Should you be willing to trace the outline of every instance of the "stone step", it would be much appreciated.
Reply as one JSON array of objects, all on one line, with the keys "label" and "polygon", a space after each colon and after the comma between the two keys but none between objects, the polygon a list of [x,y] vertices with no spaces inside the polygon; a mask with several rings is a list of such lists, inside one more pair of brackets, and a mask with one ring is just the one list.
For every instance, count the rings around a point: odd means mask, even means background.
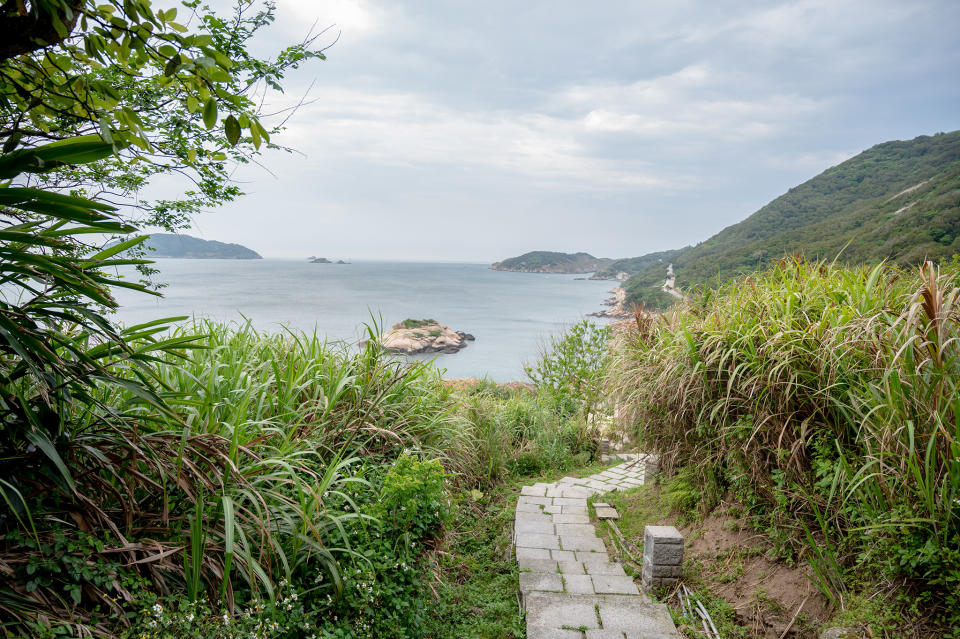
[{"label": "stone step", "polygon": [[527,639],[543,639],[566,636],[562,631],[584,632],[601,631],[585,635],[592,637],[617,637],[617,633],[626,633],[627,638],[640,637],[644,639],[679,639],[680,635],[675,628],[666,604],[652,603],[646,596],[632,595],[588,595],[540,592],[530,592],[525,598],[528,628]]}]

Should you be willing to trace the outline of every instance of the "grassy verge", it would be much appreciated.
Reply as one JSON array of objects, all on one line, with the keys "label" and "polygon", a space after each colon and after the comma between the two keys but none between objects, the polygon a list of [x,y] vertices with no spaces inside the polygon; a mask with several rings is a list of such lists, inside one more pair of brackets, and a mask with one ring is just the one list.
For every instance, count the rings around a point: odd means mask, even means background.
[{"label": "grassy verge", "polygon": [[899,628],[865,624],[860,631],[886,637],[954,637],[960,634],[960,367],[960,269],[950,264],[939,274],[932,265],[911,274],[886,265],[850,269],[792,259],[686,301],[669,317],[640,323],[620,341],[610,391],[620,398],[620,417],[651,450],[662,452],[663,469],[686,467],[707,506],[728,498],[743,505],[752,521],[771,536],[783,557],[812,566],[823,595],[843,612],[862,594],[871,591],[901,612]]}]

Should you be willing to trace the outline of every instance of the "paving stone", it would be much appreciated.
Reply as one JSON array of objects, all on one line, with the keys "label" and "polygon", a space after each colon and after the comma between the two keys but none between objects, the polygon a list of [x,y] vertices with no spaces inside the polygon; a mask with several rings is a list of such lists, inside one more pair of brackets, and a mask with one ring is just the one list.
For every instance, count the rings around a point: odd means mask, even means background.
[{"label": "paving stone", "polygon": [[598,519],[619,519],[619,515],[617,511],[613,508],[609,507],[604,507],[602,508],[596,508],[595,512]]},{"label": "paving stone", "polygon": [[520,572],[540,572],[553,573],[558,572],[558,566],[557,561],[550,559],[540,559],[524,558],[517,561]]},{"label": "paving stone", "polygon": [[591,575],[596,593],[621,594],[639,594],[639,590],[631,577],[626,576],[608,575]]},{"label": "paving stone", "polygon": [[523,504],[549,505],[552,503],[552,499],[547,497],[542,497],[522,496],[518,498],[518,505]]},{"label": "paving stone", "polygon": [[546,513],[542,512],[529,513],[519,512],[514,516],[514,521],[534,521],[543,524],[550,524],[554,523],[550,516]]},{"label": "paving stone", "polygon": [[594,508],[606,508],[613,507],[608,504],[604,502],[598,502],[594,503]]},{"label": "paving stone", "polygon": [[528,533],[551,534],[551,535],[556,534],[555,526],[551,521],[533,521],[517,520],[514,529],[516,534]]},{"label": "paving stone", "polygon": [[575,552],[576,560],[586,563],[594,563],[609,562],[610,560],[606,551],[601,552],[580,551]]},{"label": "paving stone", "polygon": [[521,592],[525,594],[534,591],[543,591],[562,592],[564,588],[562,579],[560,573],[532,572],[524,572],[519,574],[519,583]]},{"label": "paving stone", "polygon": [[551,550],[551,558],[557,561],[571,562],[575,561],[575,556],[574,552],[570,551],[562,550]]},{"label": "paving stone", "polygon": [[594,594],[594,587],[590,576],[586,575],[563,574],[563,578],[565,592],[576,594]]},{"label": "paving stone", "polygon": [[[599,628],[595,607],[596,601],[593,597],[578,595],[531,592],[525,601],[528,627],[553,628],[559,629],[565,627],[572,628],[585,627],[589,629]],[[551,635],[555,637],[561,635]]]},{"label": "paving stone", "polygon": [[553,499],[553,504],[561,506],[571,506],[586,507],[587,503],[587,498],[574,498],[558,497]]},{"label": "paving stone", "polygon": [[560,536],[560,545],[564,550],[585,551],[593,551],[602,552],[606,549],[603,541],[597,537],[573,536]]},{"label": "paving stone", "polygon": [[527,639],[582,639],[584,634],[579,631],[568,629],[561,629],[545,626],[531,626],[528,624],[526,635]]},{"label": "paving stone", "polygon": [[559,572],[565,575],[581,575],[585,574],[584,563],[571,560],[566,561],[560,561],[556,562]]},{"label": "paving stone", "polygon": [[549,514],[554,514],[561,513],[561,508],[570,508],[557,505],[542,506],[542,512]]},{"label": "paving stone", "polygon": [[586,639],[624,639],[624,632],[619,630],[613,630],[600,629],[596,630],[588,630],[586,633]]},{"label": "paving stone", "polygon": [[659,633],[663,635],[664,639],[678,639],[679,635],[674,627],[666,605],[649,603],[638,597],[618,597],[621,601],[615,604],[605,602],[600,605],[600,616],[604,629],[628,631],[644,637],[648,634]]},{"label": "paving stone", "polygon": [[599,561],[595,562],[582,562],[586,572],[591,575],[608,575],[625,576],[626,574],[621,564],[615,562],[605,561]]},{"label": "paving stone", "polygon": [[520,512],[531,513],[543,513],[545,507],[541,505],[537,504],[522,503],[517,503],[516,510],[519,514]]},{"label": "paving stone", "polygon": [[546,488],[531,486],[525,486],[521,488],[521,496],[532,496],[543,497],[547,489]]},{"label": "paving stone", "polygon": [[552,498],[559,497],[563,497],[563,489],[558,487],[552,487],[546,490],[546,497]]},{"label": "paving stone", "polygon": [[557,508],[559,510],[557,512],[562,512],[562,514],[574,514],[587,515],[588,511],[586,506],[553,506],[544,508]]},{"label": "paving stone", "polygon": [[560,549],[559,540],[557,536],[549,534],[528,533],[516,534],[515,545],[518,547],[535,548],[552,549]]},{"label": "paving stone", "polygon": [[551,522],[555,524],[588,524],[590,521],[588,514],[556,514],[552,516]]},{"label": "paving stone", "polygon": [[589,524],[558,524],[555,526],[556,530],[556,534],[560,535],[591,536],[595,537],[596,533],[594,527]]},{"label": "paving stone", "polygon": [[560,484],[575,484],[580,481],[578,478],[568,477],[563,477],[557,482]]},{"label": "paving stone", "polygon": [[536,548],[517,547],[515,550],[515,555],[518,560],[522,559],[550,559],[550,552],[548,549]]},{"label": "paving stone", "polygon": [[569,498],[586,499],[594,494],[594,490],[584,487],[574,486],[572,487],[564,487],[560,489],[563,497]]}]

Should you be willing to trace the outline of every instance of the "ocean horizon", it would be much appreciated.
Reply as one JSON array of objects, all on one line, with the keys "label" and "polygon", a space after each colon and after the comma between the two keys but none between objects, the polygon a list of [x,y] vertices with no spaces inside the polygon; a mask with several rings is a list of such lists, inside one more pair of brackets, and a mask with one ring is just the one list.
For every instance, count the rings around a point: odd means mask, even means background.
[{"label": "ocean horizon", "polygon": [[525,380],[523,364],[535,360],[550,338],[602,306],[616,282],[588,280],[582,275],[504,272],[491,270],[488,264],[464,262],[418,262],[358,260],[348,264],[318,264],[287,258],[267,258],[256,260],[177,259],[157,259],[153,267],[160,271],[154,281],[164,284],[162,299],[118,288],[118,319],[127,326],[159,318],[184,315],[226,322],[250,322],[257,330],[275,332],[290,329],[317,333],[331,340],[354,344],[366,336],[366,326],[378,322],[384,329],[406,318],[432,318],[453,329],[473,334],[477,339],[458,353],[415,357],[434,360],[447,378],[486,377],[498,382]]}]

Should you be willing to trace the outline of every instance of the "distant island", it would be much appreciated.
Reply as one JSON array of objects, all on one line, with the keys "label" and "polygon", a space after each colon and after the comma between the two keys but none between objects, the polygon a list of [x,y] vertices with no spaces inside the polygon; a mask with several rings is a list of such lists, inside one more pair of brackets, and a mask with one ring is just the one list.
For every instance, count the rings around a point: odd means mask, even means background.
[{"label": "distant island", "polygon": [[380,343],[387,352],[410,354],[445,353],[455,353],[467,346],[467,342],[475,339],[473,335],[459,331],[455,331],[433,319],[408,319],[401,322],[394,324],[391,329],[383,334],[380,339]]},{"label": "distant island", "polygon": [[568,253],[545,251],[532,251],[517,257],[509,258],[491,265],[490,269],[505,271],[535,273],[548,273],[579,274],[592,273],[602,270],[615,261],[609,258],[597,258],[584,252]]},{"label": "distant island", "polygon": [[150,253],[150,257],[163,258],[212,259],[262,259],[261,255],[251,249],[235,243],[226,243],[210,240],[205,240],[187,235],[160,233],[150,234],[149,239],[144,242],[144,246],[154,250]]},{"label": "distant island", "polygon": [[306,259],[311,263],[318,264],[348,264],[350,263],[343,260],[339,260],[334,262],[324,257],[319,257],[311,256]]}]

